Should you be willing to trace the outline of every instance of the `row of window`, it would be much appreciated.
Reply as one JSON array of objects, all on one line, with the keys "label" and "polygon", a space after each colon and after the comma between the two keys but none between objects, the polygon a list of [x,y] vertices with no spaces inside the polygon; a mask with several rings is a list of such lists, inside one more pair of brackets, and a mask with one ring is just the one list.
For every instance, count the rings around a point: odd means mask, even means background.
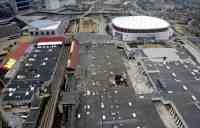
[{"label": "row of window", "polygon": [[55,35],[56,34],[55,31],[44,31],[46,32],[42,31],[34,31],[36,32],[31,31],[30,34],[30,35],[34,36],[38,36],[42,35],[40,36],[47,35],[47,36],[50,35]]},{"label": "row of window", "polygon": [[151,29],[147,30],[138,30],[134,29],[136,30],[131,29],[127,29],[118,27],[113,24],[112,23],[112,27],[116,30],[121,32],[132,33],[154,33],[163,32],[168,30],[168,28],[152,29],[151,31]]},{"label": "row of window", "polygon": [[176,112],[171,105],[169,108],[170,115],[173,117],[176,124],[178,128],[185,128],[185,127],[179,117]]}]

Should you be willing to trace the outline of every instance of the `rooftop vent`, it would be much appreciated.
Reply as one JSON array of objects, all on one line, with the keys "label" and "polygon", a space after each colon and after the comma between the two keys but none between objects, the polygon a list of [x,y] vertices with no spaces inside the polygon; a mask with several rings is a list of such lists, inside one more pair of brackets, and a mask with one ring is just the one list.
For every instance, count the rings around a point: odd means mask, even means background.
[{"label": "rooftop vent", "polygon": [[17,75],[17,79],[24,79],[26,77],[23,75]]},{"label": "rooftop vent", "polygon": [[139,96],[140,99],[144,99],[144,96],[140,95],[142,96]]},{"label": "rooftop vent", "polygon": [[36,58],[37,56],[37,54],[33,54],[33,57]]},{"label": "rooftop vent", "polygon": [[28,63],[26,63],[25,66],[28,67],[32,66],[32,64]]},{"label": "rooftop vent", "polygon": [[130,102],[128,104],[130,108],[132,106],[132,102]]},{"label": "rooftop vent", "polygon": [[86,115],[90,115],[90,112],[88,111],[87,110]]},{"label": "rooftop vent", "polygon": [[10,97],[14,95],[13,94],[11,91],[9,94]]},{"label": "rooftop vent", "polygon": [[165,67],[169,70],[171,68],[168,66]]},{"label": "rooftop vent", "polygon": [[28,92],[26,92],[25,95],[27,96],[31,93]]},{"label": "rooftop vent", "polygon": [[32,92],[34,89],[35,88],[31,86],[30,88]]},{"label": "rooftop vent", "polygon": [[46,62],[42,62],[42,64],[40,65],[45,66],[46,64]]},{"label": "rooftop vent", "polygon": [[90,105],[87,105],[87,109],[90,109],[91,108]]},{"label": "rooftop vent", "polygon": [[16,88],[9,88],[8,90],[9,92],[13,92],[16,91]]},{"label": "rooftop vent", "polygon": [[48,49],[49,53],[50,52],[54,51],[52,49]]},{"label": "rooftop vent", "polygon": [[101,107],[103,110],[105,106],[103,102],[101,102]]},{"label": "rooftop vent", "polygon": [[35,61],[35,59],[33,58],[29,58],[28,61]]},{"label": "rooftop vent", "polygon": [[194,77],[196,75],[195,72],[192,71],[191,73]]},{"label": "rooftop vent", "polygon": [[104,115],[102,115],[102,120],[106,120],[106,116]]},{"label": "rooftop vent", "polygon": [[198,73],[200,71],[197,69],[193,69],[193,72]]},{"label": "rooftop vent", "polygon": [[185,64],[184,67],[187,68],[188,68],[188,65]]},{"label": "rooftop vent", "polygon": [[133,113],[131,114],[133,118],[136,118],[136,113]]},{"label": "rooftop vent", "polygon": [[80,119],[81,117],[80,113],[79,115],[78,113],[77,118]]},{"label": "rooftop vent", "polygon": [[175,77],[176,77],[176,75],[173,71],[172,76]]},{"label": "rooftop vent", "polygon": [[116,125],[114,125],[113,128],[120,128]]},{"label": "rooftop vent", "polygon": [[48,61],[48,57],[45,57],[44,60],[47,61]]},{"label": "rooftop vent", "polygon": [[169,94],[173,94],[173,91],[168,91]]},{"label": "rooftop vent", "polygon": [[40,76],[40,74],[38,74],[33,77],[35,78],[39,78]]},{"label": "rooftop vent", "polygon": [[193,94],[192,97],[193,101],[197,101],[197,99]]},{"label": "rooftop vent", "polygon": [[184,85],[182,86],[185,91],[189,90],[188,89],[187,86]]}]

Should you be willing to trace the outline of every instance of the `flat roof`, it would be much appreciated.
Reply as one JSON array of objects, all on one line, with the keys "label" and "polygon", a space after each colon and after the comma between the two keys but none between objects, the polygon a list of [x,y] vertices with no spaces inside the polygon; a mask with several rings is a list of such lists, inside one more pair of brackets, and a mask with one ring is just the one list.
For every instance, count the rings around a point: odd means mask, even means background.
[{"label": "flat roof", "polygon": [[35,28],[41,30],[53,30],[58,28],[61,23],[61,21],[57,21],[47,20],[38,20],[34,21],[29,24],[30,28]]},{"label": "flat roof", "polygon": [[143,50],[144,53],[151,61],[156,62],[154,61],[159,62],[163,62],[163,57],[164,57],[168,58],[166,59],[167,63],[169,61],[176,61],[180,60],[179,54],[178,56],[177,53],[178,51],[176,49],[170,48],[146,48],[144,49]]},{"label": "flat roof", "polygon": [[[126,77],[126,67],[121,56],[121,52],[118,51],[113,44],[100,44],[104,41],[102,41],[95,44],[85,43],[80,46],[80,62],[76,71],[78,73],[86,69],[81,75],[80,81],[78,81],[77,85],[88,82],[85,88],[88,93],[80,97],[80,108],[76,111],[81,117],[77,119],[74,127],[79,128],[85,127],[86,128],[92,127],[95,128],[101,127],[108,128],[118,128],[122,127],[129,128],[137,127],[159,128],[163,128],[165,127],[156,110],[155,106],[151,100],[135,96],[134,90],[131,86],[130,81],[128,77]],[[113,81],[115,75],[117,75],[120,74],[126,78],[127,84],[119,85],[113,85],[112,81]],[[83,43],[85,41],[79,40]]]},{"label": "flat roof", "polygon": [[197,128],[200,120],[199,116],[200,110],[200,103],[199,105],[200,97],[200,85],[199,87],[200,81],[200,68],[198,64],[192,64],[194,63],[176,61],[168,62],[164,64],[163,63],[153,62],[149,63],[149,61],[144,61],[145,65],[151,64],[156,67],[158,67],[155,69],[160,71],[158,72],[149,73],[149,75],[155,84],[159,92],[161,98],[162,96],[167,104],[168,100],[169,101],[173,104],[176,109],[177,113],[179,113],[181,118],[183,118],[183,119],[188,127]]},{"label": "flat roof", "polygon": [[113,19],[112,20],[112,24],[117,27],[126,29],[137,30],[146,30],[163,29],[167,28],[171,25],[168,22],[162,19],[160,19],[155,17],[145,16],[123,16],[121,17],[117,17]]},{"label": "flat roof", "polygon": [[35,47],[32,51],[25,59],[21,64],[19,69],[16,75],[8,85],[5,93],[3,98],[3,102],[16,105],[16,104],[20,103],[20,106],[22,103],[22,105],[28,102],[31,102],[33,95],[35,92],[35,90],[43,85],[43,83],[51,79],[54,74],[56,66],[56,64],[58,60],[57,58],[59,55],[61,47],[59,46],[40,46],[40,49],[39,47]]}]

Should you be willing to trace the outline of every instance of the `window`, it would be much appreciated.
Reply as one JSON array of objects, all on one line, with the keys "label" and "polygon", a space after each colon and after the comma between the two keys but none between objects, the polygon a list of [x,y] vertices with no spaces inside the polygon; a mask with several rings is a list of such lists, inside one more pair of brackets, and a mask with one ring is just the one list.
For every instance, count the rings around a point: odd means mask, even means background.
[{"label": "window", "polygon": [[30,32],[31,35],[34,35],[34,32]]},{"label": "window", "polygon": [[53,32],[50,34],[55,35],[55,31],[51,31]]},{"label": "window", "polygon": [[35,35],[38,36],[40,34],[37,32],[35,32]]},{"label": "window", "polygon": [[42,30],[41,35],[44,35],[44,32]]},{"label": "window", "polygon": [[46,35],[49,35],[50,34],[48,30],[46,33]]}]

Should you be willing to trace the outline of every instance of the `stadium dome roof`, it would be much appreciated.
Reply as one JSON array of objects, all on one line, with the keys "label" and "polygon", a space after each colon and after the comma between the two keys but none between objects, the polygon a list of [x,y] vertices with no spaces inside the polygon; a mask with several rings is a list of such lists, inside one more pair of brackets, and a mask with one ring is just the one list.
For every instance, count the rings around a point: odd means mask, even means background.
[{"label": "stadium dome roof", "polygon": [[164,29],[169,27],[171,25],[168,22],[162,19],[157,18],[148,16],[124,16],[120,17],[117,17],[113,19],[112,20],[112,24],[117,27],[124,29],[137,30],[145,30]]}]

